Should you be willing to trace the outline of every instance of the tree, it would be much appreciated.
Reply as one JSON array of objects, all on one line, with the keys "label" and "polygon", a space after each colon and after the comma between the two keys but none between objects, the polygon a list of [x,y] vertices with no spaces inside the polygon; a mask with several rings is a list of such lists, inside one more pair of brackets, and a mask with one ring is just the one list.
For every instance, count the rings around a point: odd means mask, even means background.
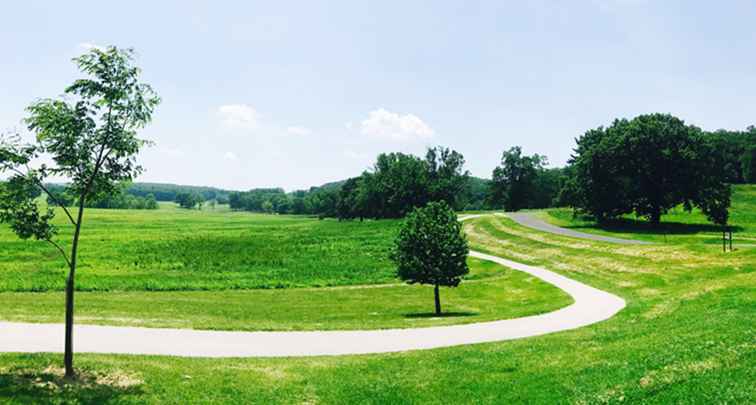
[{"label": "tree", "polygon": [[182,192],[177,194],[175,202],[182,208],[187,209],[192,209],[198,206],[200,210],[202,206],[202,197],[198,194],[194,192]]},{"label": "tree", "polygon": [[537,154],[530,156],[523,155],[521,147],[517,146],[509,149],[502,154],[501,165],[494,169],[491,194],[493,202],[503,207],[508,211],[515,211],[525,208],[532,207],[536,196],[536,184],[539,173],[543,171],[547,161],[545,157]]},{"label": "tree", "polygon": [[439,286],[457,287],[463,276],[469,272],[466,260],[469,250],[459,222],[455,213],[445,201],[429,203],[426,207],[416,209],[408,215],[402,227],[396,240],[396,245],[391,255],[392,260],[397,264],[397,274],[399,278],[409,283],[429,284],[434,286],[435,308],[435,314],[441,314],[441,308]]},{"label": "tree", "polygon": [[[65,90],[66,97],[59,99],[43,99],[28,107],[28,116],[25,121],[29,130],[36,134],[36,144],[23,144],[18,136],[0,138],[0,172],[10,172],[12,176],[0,199],[0,221],[9,224],[18,236],[24,239],[33,238],[51,243],[62,256],[69,268],[66,284],[65,374],[69,379],[75,376],[73,365],[73,335],[74,295],[79,243],[87,200],[110,194],[116,190],[119,183],[131,180],[143,170],[135,163],[138,152],[147,142],[137,137],[137,131],[150,122],[154,110],[160,100],[150,86],[139,81],[140,70],[133,65],[133,50],[109,47],[105,49],[95,48],[73,60],[87,77],[76,81]],[[51,223],[56,211],[49,207],[43,214],[32,197],[34,188],[41,188],[55,203],[55,198],[44,185],[44,179],[50,175],[68,178],[68,191],[77,198],[78,210],[71,210],[58,203],[74,230],[69,255],[55,239],[59,229]],[[43,157],[49,157],[53,164],[30,168],[34,160]]]},{"label": "tree", "polygon": [[741,163],[744,180],[747,183],[756,183],[756,144],[747,148],[743,153],[741,159]]},{"label": "tree", "polygon": [[457,210],[463,208],[465,193],[470,177],[469,171],[464,170],[464,166],[465,160],[462,154],[448,148],[438,146],[434,148],[428,148],[425,161],[427,166],[428,174],[430,201],[444,201]]},{"label": "tree", "polygon": [[671,208],[681,204],[687,210],[691,210],[693,205],[699,206],[712,222],[719,223],[725,217],[729,204],[730,190],[724,174],[725,162],[724,155],[717,153],[706,139],[706,135],[698,128],[686,125],[682,120],[667,114],[640,115],[632,120],[617,120],[609,127],[590,130],[577,140],[578,146],[571,160],[569,172],[571,176],[561,194],[575,209],[593,215],[600,223],[633,212],[638,216],[647,218],[652,224],[658,224],[662,215]]}]

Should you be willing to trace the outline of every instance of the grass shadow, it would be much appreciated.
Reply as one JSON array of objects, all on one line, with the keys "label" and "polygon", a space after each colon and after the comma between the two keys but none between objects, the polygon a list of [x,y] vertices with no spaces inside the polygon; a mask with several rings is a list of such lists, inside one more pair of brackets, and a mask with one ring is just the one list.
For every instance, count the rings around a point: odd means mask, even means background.
[{"label": "grass shadow", "polygon": [[478,312],[462,311],[452,311],[450,312],[443,312],[439,315],[434,312],[413,313],[409,313],[404,315],[405,318],[414,319],[440,318],[463,317],[476,316],[480,314]]},{"label": "grass shadow", "polygon": [[68,380],[64,378],[62,369],[49,367],[44,370],[20,367],[9,369],[0,369],[0,403],[7,401],[11,403],[37,404],[60,403],[71,403],[94,404],[117,402],[120,397],[132,395],[138,395],[143,392],[141,388],[142,381],[119,372],[103,373],[80,371],[75,380]]},{"label": "grass shadow", "polygon": [[[692,224],[677,222],[665,222],[655,225],[645,220],[628,218],[620,218],[602,223],[596,223],[567,225],[562,227],[576,230],[583,229],[596,229],[609,232],[624,233],[628,232],[646,234],[651,234],[688,235],[706,232],[722,232],[722,226],[711,224]],[[730,225],[729,228],[733,233],[744,231],[743,227],[735,225]],[[578,218],[585,221],[593,220],[591,218],[581,217]]]}]

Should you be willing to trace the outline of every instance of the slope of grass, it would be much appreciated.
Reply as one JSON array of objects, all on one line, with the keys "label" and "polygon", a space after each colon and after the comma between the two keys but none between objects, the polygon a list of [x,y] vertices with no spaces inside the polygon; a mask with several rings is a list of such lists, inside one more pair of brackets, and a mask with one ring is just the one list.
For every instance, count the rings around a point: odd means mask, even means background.
[{"label": "slope of grass", "polygon": [[[698,209],[694,209],[690,214],[681,207],[677,207],[662,217],[662,223],[658,226],[654,226],[644,219],[629,215],[613,223],[602,225],[595,223],[592,219],[579,216],[574,216],[572,210],[564,208],[537,212],[537,216],[555,225],[580,231],[618,237],[639,239],[660,243],[687,244],[721,244],[722,232],[721,228],[710,223]],[[733,190],[733,196],[729,223],[732,227],[734,240],[734,247],[751,248],[756,247],[756,185],[734,185]]]},{"label": "slope of grass", "polygon": [[[79,292],[76,297],[77,323],[224,330],[314,330],[403,328],[467,323],[527,316],[551,311],[570,304],[572,300],[566,293],[527,274],[507,269],[493,263],[470,259],[471,273],[458,288],[442,288],[442,302],[445,313],[442,317],[433,316],[433,290],[426,286],[398,284],[299,289],[158,292],[129,291],[125,292]],[[0,319],[8,321],[39,322],[63,322],[64,294],[60,292],[30,293],[0,293]]]},{"label": "slope of grass", "polygon": [[[388,256],[399,221],[340,222],[302,217],[261,215],[208,210],[190,211],[165,205],[158,211],[87,210],[82,235],[76,288],[81,291],[160,291],[308,287],[385,283],[394,281],[394,272]],[[0,230],[0,291],[60,291],[64,288],[65,264],[53,247],[43,242],[20,240],[4,225]],[[60,225],[63,244],[68,245],[69,228],[60,213],[55,221]]]},{"label": "slope of grass", "polygon": [[[116,376],[97,382],[60,388],[48,367],[60,365],[60,355],[0,354],[0,402],[82,402],[95,397],[99,403],[541,403],[545,404],[642,403],[669,404],[754,403],[756,396],[756,328],[756,250],[743,248],[731,253],[722,253],[716,243],[695,243],[687,237],[649,246],[621,246],[562,237],[526,229],[507,219],[486,217],[470,221],[465,227],[474,248],[523,262],[537,264],[624,297],[629,305],[616,316],[604,322],[579,329],[522,340],[383,355],[272,359],[190,359],[140,356],[79,355],[76,363],[90,375]],[[745,207],[754,200],[738,192],[734,206]],[[120,389],[106,382],[121,379],[137,382]],[[738,225],[751,230],[756,221],[747,220]],[[752,212],[732,214],[752,219]]]}]

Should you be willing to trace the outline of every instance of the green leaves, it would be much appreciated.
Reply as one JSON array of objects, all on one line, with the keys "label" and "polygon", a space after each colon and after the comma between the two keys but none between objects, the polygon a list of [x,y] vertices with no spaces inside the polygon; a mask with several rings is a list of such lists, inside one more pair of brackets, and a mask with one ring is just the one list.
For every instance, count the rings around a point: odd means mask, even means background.
[{"label": "green leaves", "polygon": [[686,125],[682,120],[667,114],[640,115],[632,120],[615,120],[611,127],[588,130],[577,142],[576,155],[572,158],[570,171],[572,176],[563,192],[572,206],[595,217],[600,221],[611,219],[630,213],[647,218],[654,223],[658,223],[662,215],[679,204],[686,206],[697,205],[705,211],[709,219],[718,224],[726,223],[730,191],[725,182],[724,165],[716,152],[704,139],[700,129]]},{"label": "green leaves", "polygon": [[0,222],[9,224],[15,233],[22,239],[51,240],[58,231],[50,222],[54,216],[53,210],[49,208],[43,213],[41,213],[35,199],[38,194],[37,181],[32,175],[23,176],[15,174],[9,181],[0,185]]},{"label": "green leaves", "polygon": [[397,271],[398,277],[410,283],[416,283],[449,286],[456,286],[461,282],[461,277],[469,272],[466,261],[469,250],[459,222],[454,212],[444,201],[429,203],[426,207],[416,209],[408,215],[402,228],[396,240],[396,246],[390,257],[397,265]]}]

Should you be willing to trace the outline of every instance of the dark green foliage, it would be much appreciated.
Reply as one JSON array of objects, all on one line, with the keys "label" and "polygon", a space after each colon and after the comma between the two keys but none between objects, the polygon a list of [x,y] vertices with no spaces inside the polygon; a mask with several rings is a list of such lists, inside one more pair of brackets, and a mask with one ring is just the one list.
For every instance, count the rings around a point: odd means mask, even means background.
[{"label": "dark green foliage", "polygon": [[695,205],[699,206],[714,223],[726,223],[730,191],[724,180],[722,156],[716,153],[701,131],[670,115],[652,114],[637,117],[632,120],[617,120],[609,127],[590,130],[577,140],[578,145],[571,160],[570,179],[565,182],[561,197],[573,207],[602,221],[613,219],[632,212],[639,216],[648,218],[652,223],[658,223],[661,216],[673,207],[682,204],[689,210]]},{"label": "dark green foliage", "polygon": [[103,197],[87,203],[87,207],[91,208],[108,209],[133,209],[140,210],[144,209],[151,210],[159,208],[156,198],[151,194],[149,194],[145,197],[141,197],[122,192],[120,193]]},{"label": "dark green foliage", "polygon": [[756,144],[747,148],[743,153],[741,160],[741,164],[743,175],[744,181],[747,183],[756,183]]},{"label": "dark green foliage", "polygon": [[717,155],[722,165],[722,173],[725,182],[733,184],[740,184],[749,182],[746,176],[746,169],[742,164],[742,160],[747,151],[756,147],[756,127],[750,126],[744,131],[733,131],[720,129],[716,131],[705,134],[706,141],[711,147],[711,151]]},{"label": "dark green foliage", "polygon": [[531,156],[523,155],[521,147],[513,147],[503,153],[500,167],[496,167],[493,172],[493,179],[490,186],[489,205],[495,208],[502,207],[508,211],[515,211],[526,208],[542,208],[551,207],[556,201],[563,178],[564,169],[556,168],[546,169],[547,161],[546,157],[536,154]]},{"label": "dark green foliage", "polygon": [[176,199],[175,201],[181,208],[188,209],[192,209],[196,207],[201,208],[204,201],[201,195],[197,193],[185,193],[183,192],[176,195]]},{"label": "dark green foliage", "polygon": [[176,201],[176,196],[181,193],[195,193],[200,194],[204,201],[215,200],[220,204],[228,204],[228,198],[231,192],[229,191],[212,187],[190,186],[159,183],[134,183],[125,188],[125,193],[139,197],[146,198],[152,194],[157,201],[165,201],[172,202]]},{"label": "dark green foliage", "polygon": [[444,201],[428,203],[425,207],[417,208],[408,215],[402,227],[396,240],[396,247],[390,256],[397,266],[397,274],[399,278],[411,284],[417,283],[434,285],[436,293],[436,313],[440,313],[440,304],[438,294],[438,286],[445,286],[454,287],[458,286],[463,276],[469,272],[466,260],[469,251],[466,239],[462,232],[462,228],[453,209]]},{"label": "dark green foliage", "polygon": [[412,155],[397,153],[380,154],[372,170],[364,172],[359,178],[348,181],[342,186],[342,191],[339,196],[338,209],[341,218],[348,219],[357,217],[384,218],[401,218],[415,208],[423,206],[432,201],[445,201],[449,206],[459,209],[464,207],[469,173],[463,169],[465,159],[458,152],[442,147],[429,148],[424,160]]}]

